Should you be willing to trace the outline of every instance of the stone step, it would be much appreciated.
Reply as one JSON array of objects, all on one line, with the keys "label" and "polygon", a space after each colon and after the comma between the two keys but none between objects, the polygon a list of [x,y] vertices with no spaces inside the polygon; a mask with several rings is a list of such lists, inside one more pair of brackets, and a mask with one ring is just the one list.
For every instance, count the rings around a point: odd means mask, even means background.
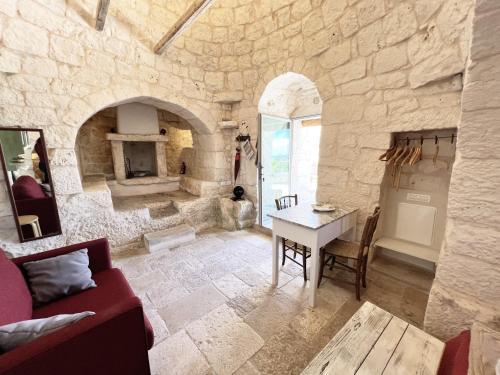
[{"label": "stone step", "polygon": [[185,224],[181,224],[181,225],[164,230],[144,234],[144,242],[146,249],[150,254],[161,250],[177,247],[185,243],[193,241],[196,238],[195,229]]}]

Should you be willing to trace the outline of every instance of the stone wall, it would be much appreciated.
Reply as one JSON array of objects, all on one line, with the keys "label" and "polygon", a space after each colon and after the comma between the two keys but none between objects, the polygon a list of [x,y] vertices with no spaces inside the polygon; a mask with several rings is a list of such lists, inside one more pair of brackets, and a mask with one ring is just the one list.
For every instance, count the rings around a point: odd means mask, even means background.
[{"label": "stone wall", "polygon": [[498,149],[500,130],[498,119],[500,115],[500,46],[497,38],[500,25],[500,3],[495,0],[483,0],[476,3],[470,54],[462,99],[462,110],[457,147],[457,159],[452,174],[448,206],[448,219],[445,243],[440,257],[435,280],[431,292],[425,318],[425,328],[434,335],[446,339],[470,327],[475,320],[492,326],[498,330],[500,325],[500,254],[498,247],[500,240],[500,205],[499,201],[500,181],[500,156]]},{"label": "stone wall", "polygon": [[167,164],[168,174],[172,176],[177,176],[180,172],[182,162],[186,163],[186,168],[188,175],[192,175],[192,172],[195,167],[193,157],[194,155],[192,129],[188,122],[176,115],[165,111],[158,111],[159,121],[160,128],[164,128],[167,132],[169,140],[166,145]]},{"label": "stone wall", "polygon": [[63,228],[63,235],[19,245],[9,204],[6,195],[1,195],[0,245],[13,254],[24,254],[99,236],[106,230],[115,243],[135,238],[137,221],[143,220],[142,230],[160,229],[169,223],[151,222],[140,213],[124,214],[113,212],[108,192],[91,192],[83,190],[75,150],[76,137],[80,128],[91,116],[105,108],[132,101],[140,101],[174,113],[185,119],[200,136],[198,140],[200,144],[194,159],[208,161],[198,168],[196,177],[209,182],[215,195],[226,191],[231,179],[227,177],[227,136],[217,129],[219,105],[212,103],[215,89],[204,84],[211,79],[202,68],[206,63],[206,59],[185,49],[182,38],[168,52],[156,56],[150,48],[173,23],[174,15],[181,14],[188,4],[184,2],[132,1],[126,0],[112,3],[104,31],[98,32],[93,28],[96,2],[84,0],[67,1],[21,0],[0,1],[0,115],[4,126],[42,128],[45,133],[54,183]]},{"label": "stone wall", "polygon": [[[361,207],[360,223],[378,199],[384,168],[375,160],[380,150],[388,145],[391,131],[399,131],[456,127],[460,111],[461,75],[466,61],[472,0],[264,0],[256,1],[218,0],[162,55],[152,54],[151,48],[187,6],[187,2],[118,0],[112,3],[103,33],[92,28],[96,2],[88,0],[63,1],[9,0],[0,2],[0,106],[3,123],[7,126],[39,127],[45,129],[57,197],[63,214],[64,235],[59,238],[22,245],[20,251],[30,252],[76,239],[67,235],[77,228],[89,238],[95,236],[92,225],[84,228],[74,214],[75,202],[90,199],[82,189],[74,148],[78,129],[90,117],[103,108],[129,101],[141,100],[185,118],[194,129],[193,143],[200,142],[193,159],[197,161],[196,179],[209,181],[215,193],[226,192],[230,186],[235,131],[218,129],[217,122],[220,112],[219,101],[233,101],[233,119],[247,122],[254,140],[257,134],[258,102],[266,86],[273,78],[290,71],[305,75],[317,85],[323,104],[318,197],[322,199]],[[256,201],[256,170],[253,161],[243,161],[240,178],[250,196]],[[8,241],[2,241],[3,246],[18,246]]]},{"label": "stone wall", "polygon": [[[257,105],[267,85],[273,78],[290,71],[302,74],[314,82],[318,89],[323,103],[318,189],[318,200],[360,207],[361,213],[358,219],[360,232],[366,216],[379,201],[380,187],[384,172],[384,165],[378,162],[379,152],[389,146],[392,132],[428,129],[456,128],[459,119],[462,77],[468,52],[468,40],[473,1],[440,0],[436,1],[326,0],[282,0],[278,1],[253,2],[241,7],[220,9],[231,21],[244,23],[244,40],[253,43],[251,56],[242,55],[237,61],[243,66],[242,102],[234,110],[234,116],[251,124],[251,136],[257,135]],[[243,170],[247,191],[256,198],[256,171],[252,162],[245,162]]]},{"label": "stone wall", "polygon": [[79,131],[75,147],[81,178],[98,174],[102,174],[108,179],[114,179],[114,172],[111,147],[111,142],[106,139],[106,134],[111,132],[114,127],[116,130],[116,110],[105,110],[97,113],[84,123]]}]

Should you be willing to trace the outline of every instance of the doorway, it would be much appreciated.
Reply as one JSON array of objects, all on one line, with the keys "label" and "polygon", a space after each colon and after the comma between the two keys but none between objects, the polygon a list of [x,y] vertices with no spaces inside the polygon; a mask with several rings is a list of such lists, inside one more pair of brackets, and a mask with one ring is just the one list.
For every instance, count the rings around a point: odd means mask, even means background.
[{"label": "doorway", "polygon": [[259,102],[259,153],[260,157],[258,169],[259,207],[258,224],[270,229],[272,224],[268,214],[276,209],[275,199],[285,195],[297,195],[299,204],[311,204],[316,202],[317,175],[321,129],[321,117],[322,103],[318,92],[313,82],[302,75],[294,73],[286,73],[272,80],[266,88]]}]

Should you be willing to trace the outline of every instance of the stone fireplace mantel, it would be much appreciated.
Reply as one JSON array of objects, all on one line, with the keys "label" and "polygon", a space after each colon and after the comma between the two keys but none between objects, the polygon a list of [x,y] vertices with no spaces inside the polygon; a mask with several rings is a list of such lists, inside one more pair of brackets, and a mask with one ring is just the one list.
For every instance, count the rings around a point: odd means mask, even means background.
[{"label": "stone fireplace mantel", "polygon": [[122,183],[127,180],[124,152],[124,142],[155,142],[155,148],[156,170],[157,176],[146,177],[140,178],[143,183],[147,184],[149,179],[154,180],[165,178],[167,177],[166,151],[165,144],[168,140],[167,135],[149,134],[127,134],[109,133],[105,135],[107,140],[111,141],[111,145],[114,171],[116,180],[118,183]]}]

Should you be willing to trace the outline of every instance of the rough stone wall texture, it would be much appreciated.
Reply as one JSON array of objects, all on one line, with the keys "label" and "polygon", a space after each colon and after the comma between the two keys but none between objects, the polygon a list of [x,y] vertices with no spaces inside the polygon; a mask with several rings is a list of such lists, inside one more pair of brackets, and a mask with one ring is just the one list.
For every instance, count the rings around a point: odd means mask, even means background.
[{"label": "rough stone wall texture", "polygon": [[111,147],[111,142],[106,139],[106,134],[111,133],[111,129],[116,128],[116,111],[105,110],[97,113],[85,122],[79,131],[75,146],[81,178],[98,174],[103,174],[108,179],[114,179],[114,172]]},{"label": "rough stone wall texture", "polygon": [[187,174],[191,176],[195,167],[193,160],[193,139],[191,127],[186,121],[177,117],[177,119],[170,118],[160,122],[160,127],[166,128],[169,140],[166,144],[166,153],[168,173],[169,175],[174,176],[179,175],[182,163],[183,161],[186,165]]},{"label": "rough stone wall texture", "polygon": [[[257,133],[258,102],[267,84],[278,75],[290,71],[303,74],[316,84],[323,102],[323,118],[318,195],[320,199],[356,205],[361,208],[360,222],[378,200],[383,168],[376,160],[379,151],[388,145],[391,131],[456,127],[460,111],[461,77],[456,75],[464,70],[473,0],[262,0],[258,1],[218,0],[163,55],[154,55],[150,48],[189,4],[185,2],[120,0],[112,2],[104,31],[98,33],[93,27],[96,2],[89,0],[62,1],[8,0],[0,2],[0,107],[3,123],[8,126],[40,127],[46,131],[56,192],[63,214],[64,236],[22,245],[1,241],[8,247],[20,246],[19,251],[30,252],[73,240],[68,234],[81,227],[78,216],[65,216],[66,206],[90,199],[82,189],[74,148],[77,131],[88,118],[103,108],[132,100],[140,100],[176,114],[188,121],[194,129],[193,142],[199,142],[194,158],[201,162],[195,178],[217,183],[220,191],[226,191],[231,181],[231,164],[234,154],[234,131],[217,129],[221,100],[241,101],[233,106],[233,119],[246,120],[254,140]],[[253,161],[244,161],[238,182],[244,184],[251,198],[256,199],[256,170]],[[125,233],[127,225],[117,219],[116,223]],[[0,220],[8,228],[12,218]],[[82,231],[90,237],[96,235],[90,229]]]},{"label": "rough stone wall texture", "polygon": [[459,126],[459,137],[457,145],[457,160],[453,169],[449,194],[447,231],[425,317],[425,328],[433,334],[444,339],[454,336],[462,330],[470,327],[475,320],[500,329],[500,254],[498,247],[500,240],[500,204],[498,199],[500,188],[500,155],[498,151],[500,136],[498,120],[500,113],[500,47],[497,36],[500,25],[500,3],[495,0],[483,0],[476,3],[470,54],[462,99],[462,114]]},{"label": "rough stone wall texture", "polygon": [[[198,160],[211,160],[210,170],[200,169],[197,177],[214,183],[220,192],[227,190],[226,142],[228,138],[217,128],[218,104],[213,104],[214,89],[205,85],[205,59],[184,49],[182,37],[172,49],[161,55],[155,55],[150,48],[174,21],[173,16],[159,17],[160,8],[172,14],[181,14],[187,2],[130,1],[112,2],[103,33],[93,29],[96,1],[77,1],[8,0],[0,2],[0,106],[2,122],[5,126],[42,128],[45,132],[53,178],[63,226],[63,236],[22,244],[18,243],[11,211],[4,193],[1,198],[2,214],[0,221],[0,240],[2,246],[14,254],[27,253],[102,235],[103,227],[116,241],[130,239],[129,233],[134,233],[140,213],[123,214],[110,211],[109,192],[93,193],[84,190],[80,178],[75,150],[75,142],[78,131],[82,124],[101,109],[129,101],[142,101],[176,114],[186,119],[197,133],[201,144],[194,157]],[[143,217],[142,230],[165,227],[168,223],[153,222]],[[107,197],[95,205],[96,195]]]},{"label": "rough stone wall texture", "polygon": [[[221,7],[229,22],[244,23],[242,41],[252,43],[251,51],[238,57],[238,66],[219,67],[226,71],[226,76],[242,74],[242,101],[233,109],[234,117],[251,124],[251,136],[257,135],[257,105],[268,83],[281,74],[290,71],[304,75],[315,83],[323,101],[321,138],[317,196],[319,200],[356,206],[361,209],[358,219],[360,232],[366,216],[378,202],[384,167],[377,159],[380,152],[389,145],[391,132],[430,129],[455,128],[459,120],[462,77],[468,52],[468,42],[473,0],[404,1],[358,0],[282,0],[253,2],[237,8]],[[242,173],[250,196],[256,197],[256,170],[252,162],[244,162]]]}]

